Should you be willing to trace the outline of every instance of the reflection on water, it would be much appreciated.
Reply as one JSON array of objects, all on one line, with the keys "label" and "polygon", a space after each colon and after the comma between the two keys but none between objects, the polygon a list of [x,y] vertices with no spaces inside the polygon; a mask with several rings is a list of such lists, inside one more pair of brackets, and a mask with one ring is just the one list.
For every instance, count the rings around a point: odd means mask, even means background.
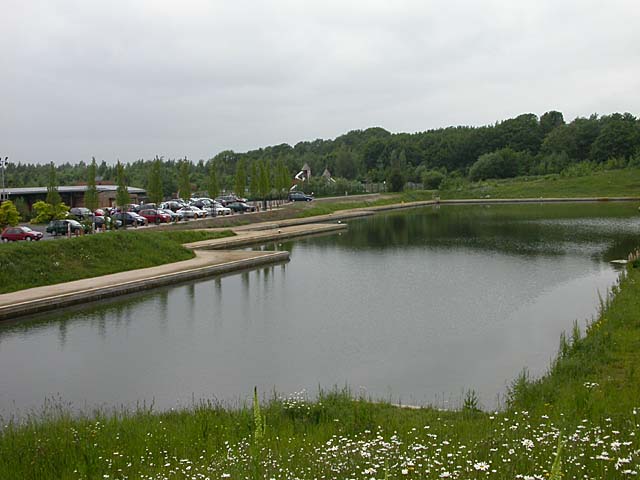
[{"label": "reflection on water", "polygon": [[617,272],[607,261],[623,257],[638,244],[639,219],[634,205],[575,205],[468,206],[419,209],[351,221],[348,232],[262,247],[291,250],[291,263],[208,279],[38,316],[26,321],[3,323],[0,328],[0,415],[40,406],[45,398],[59,395],[79,409],[95,405],[119,406],[152,401],[160,408],[189,404],[192,398],[212,397],[229,401],[245,398],[256,384],[261,390],[286,392],[347,384],[372,396],[412,403],[436,403],[446,406],[460,397],[463,388],[476,388],[486,407],[492,407],[507,383],[526,365],[534,375],[544,372],[556,348],[560,331],[570,328],[574,320],[585,321],[596,312],[599,292],[604,293],[616,279]]}]

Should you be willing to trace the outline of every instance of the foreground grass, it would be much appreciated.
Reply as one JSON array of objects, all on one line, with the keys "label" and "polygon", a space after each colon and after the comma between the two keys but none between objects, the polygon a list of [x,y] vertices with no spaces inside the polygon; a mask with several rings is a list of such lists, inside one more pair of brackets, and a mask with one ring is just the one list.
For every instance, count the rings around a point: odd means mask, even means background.
[{"label": "foreground grass", "polygon": [[512,179],[498,180],[490,180],[472,183],[465,182],[440,192],[440,196],[444,199],[467,198],[484,198],[488,195],[492,198],[540,198],[601,197],[640,196],[640,169],[636,168],[596,172],[588,176],[578,177],[564,177],[560,175],[549,175],[537,177],[520,177]]},{"label": "foreground grass", "polygon": [[155,266],[193,258],[195,253],[181,246],[184,243],[233,235],[230,231],[216,232],[195,231],[160,232],[146,231],[120,231],[68,239],[30,243],[24,242],[5,244],[0,248],[0,293],[6,293],[39,286],[48,285],[124,271]]},{"label": "foreground grass", "polygon": [[[313,402],[303,393],[262,403],[261,411],[245,404],[231,408],[219,404],[204,402],[185,410],[156,413],[149,409],[133,411],[97,412],[83,416],[72,415],[62,407],[49,406],[42,414],[4,423],[0,438],[0,478],[41,479],[197,479],[238,478],[291,479],[295,478],[404,479],[472,478],[535,479],[555,478],[551,474],[559,442],[563,444],[560,460],[564,479],[635,478],[640,470],[640,300],[640,263],[636,261],[615,291],[615,295],[603,300],[602,312],[583,336],[577,330],[561,342],[560,354],[544,378],[532,381],[524,376],[514,382],[506,409],[500,412],[480,412],[470,392],[461,411],[441,411],[432,408],[404,409],[387,404],[352,398],[348,392],[321,393]],[[266,429],[258,428],[266,419]]]}]

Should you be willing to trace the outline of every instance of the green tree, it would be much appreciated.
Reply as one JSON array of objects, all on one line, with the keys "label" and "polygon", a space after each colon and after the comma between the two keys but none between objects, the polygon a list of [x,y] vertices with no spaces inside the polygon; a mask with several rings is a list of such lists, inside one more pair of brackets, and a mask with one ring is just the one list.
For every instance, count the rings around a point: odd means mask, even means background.
[{"label": "green tree", "polygon": [[20,220],[20,215],[16,207],[13,202],[7,200],[0,204],[0,227],[10,226],[14,226],[18,224]]},{"label": "green tree", "polygon": [[125,206],[130,203],[130,197],[128,189],[126,183],[125,173],[123,164],[119,160],[117,161],[116,170],[117,187],[116,192],[116,204],[124,210]]},{"label": "green tree", "polygon": [[24,198],[25,197],[17,197],[14,203],[16,208],[17,209],[19,213],[21,218],[25,220],[29,220],[31,216],[31,212],[30,211],[29,206]]},{"label": "green tree", "polygon": [[289,172],[282,158],[280,158],[277,163],[275,179],[275,187],[277,191],[280,198],[284,198],[284,196],[290,187],[291,185],[291,180]]},{"label": "green tree", "polygon": [[236,168],[235,179],[234,187],[236,195],[240,196],[244,196],[245,191],[246,187],[246,173],[244,161],[245,160],[241,159],[237,162]]},{"label": "green tree", "polygon": [[178,185],[179,189],[178,196],[183,199],[188,201],[191,196],[191,192],[190,173],[191,162],[185,157],[179,164],[179,178]]},{"label": "green tree", "polygon": [[59,205],[62,201],[62,200],[58,191],[58,184],[57,180],[56,169],[52,161],[49,166],[47,189],[46,203],[48,203],[54,206]]},{"label": "green tree", "polygon": [[541,133],[543,138],[557,127],[565,124],[564,118],[562,113],[558,111],[550,111],[543,114],[540,118],[539,124]]},{"label": "green tree", "polygon": [[390,154],[390,166],[387,173],[387,181],[389,190],[393,192],[399,192],[403,190],[406,182],[405,174],[406,158],[404,151],[401,152],[399,156],[395,150]]},{"label": "green tree", "polygon": [[150,201],[158,205],[162,202],[163,198],[162,171],[161,173],[162,166],[162,162],[160,158],[156,156],[149,171],[149,176],[147,184],[147,191]]},{"label": "green tree", "polygon": [[216,198],[219,194],[220,189],[219,184],[217,173],[217,169],[214,160],[209,161],[209,174],[207,186],[208,193],[211,199]]},{"label": "green tree", "polygon": [[355,155],[352,150],[343,145],[338,150],[336,156],[336,174],[337,176],[349,179],[354,179],[357,175],[358,171],[358,167]]},{"label": "green tree", "polygon": [[574,161],[578,159],[578,150],[577,145],[576,130],[574,126],[565,124],[557,127],[547,134],[542,145],[541,151],[546,155],[553,154],[559,154],[564,153]]},{"label": "green tree", "polygon": [[267,199],[271,191],[270,168],[270,163],[266,160],[262,160],[259,165],[259,194],[263,201],[264,208],[266,208]]},{"label": "green tree", "polygon": [[629,113],[621,114],[617,113],[607,116],[601,117],[600,122],[602,126],[599,134],[595,139],[590,149],[590,157],[597,162],[601,163],[611,158],[630,159],[640,146],[640,131],[635,117]]},{"label": "green tree", "polygon": [[96,185],[96,164],[95,157],[92,157],[92,161],[87,170],[87,189],[85,195],[85,206],[93,211],[97,209],[99,205],[99,199],[97,190]]},{"label": "green tree", "polygon": [[258,161],[254,161],[251,165],[251,173],[250,184],[249,188],[251,197],[254,198],[259,198],[260,194],[260,182],[261,178],[258,172]]}]

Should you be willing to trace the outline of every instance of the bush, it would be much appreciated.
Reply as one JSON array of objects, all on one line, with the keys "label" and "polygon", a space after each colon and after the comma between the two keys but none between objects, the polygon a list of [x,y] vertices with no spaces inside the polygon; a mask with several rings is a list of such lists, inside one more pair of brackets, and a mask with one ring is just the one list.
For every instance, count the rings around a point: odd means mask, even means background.
[{"label": "bush", "polygon": [[571,164],[571,160],[565,152],[561,152],[559,153],[553,153],[541,156],[536,165],[532,169],[531,173],[537,175],[543,175],[556,173],[560,173]]},{"label": "bush", "polygon": [[566,177],[577,177],[588,176],[599,170],[600,166],[594,162],[587,161],[583,161],[572,165],[566,168],[561,172],[561,176]]},{"label": "bush", "polygon": [[469,178],[473,181],[482,180],[490,178],[510,178],[518,175],[520,155],[510,148],[505,148],[491,153],[481,155],[475,163],[471,167],[469,173]]},{"label": "bush", "polygon": [[54,219],[66,218],[69,208],[63,202],[55,206],[42,201],[39,201],[34,204],[32,208],[35,215],[31,222],[36,224],[41,223],[47,223]]},{"label": "bush", "polygon": [[401,192],[404,188],[405,182],[405,178],[401,169],[399,168],[391,168],[388,174],[387,178],[387,182],[389,191],[394,192]]},{"label": "bush", "polygon": [[439,189],[441,185],[445,178],[445,175],[439,171],[435,170],[430,171],[424,171],[421,176],[421,180],[423,184],[425,189]]},{"label": "bush", "polygon": [[18,224],[20,220],[20,215],[18,211],[13,202],[7,200],[0,205],[0,228],[7,226],[14,226]]}]

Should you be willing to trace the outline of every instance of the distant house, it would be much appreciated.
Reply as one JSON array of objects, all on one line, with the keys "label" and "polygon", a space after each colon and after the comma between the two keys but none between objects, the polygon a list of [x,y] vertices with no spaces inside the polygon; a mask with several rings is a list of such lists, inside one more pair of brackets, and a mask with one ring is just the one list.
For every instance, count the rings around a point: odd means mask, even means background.
[{"label": "distant house", "polygon": [[[47,187],[22,187],[20,188],[5,188],[5,194],[8,199],[14,201],[19,198],[23,199],[30,209],[33,204],[40,200],[45,201],[47,194]],[[85,207],[84,199],[87,188],[86,184],[78,186],[62,186],[58,187],[58,191],[64,203],[70,207]],[[100,207],[109,207],[115,205],[116,197],[117,185],[97,185],[96,189],[98,193],[98,203]],[[131,198],[131,203],[138,203],[139,199],[146,195],[146,190],[134,187],[127,187]]]},{"label": "distant house", "polygon": [[299,181],[307,181],[310,179],[311,175],[311,170],[310,166],[306,163],[305,163],[300,171],[295,175],[294,180]]},{"label": "distant house", "polygon": [[335,180],[333,179],[331,174],[327,167],[323,172],[321,176],[321,177],[325,179],[327,183],[335,183]]}]

